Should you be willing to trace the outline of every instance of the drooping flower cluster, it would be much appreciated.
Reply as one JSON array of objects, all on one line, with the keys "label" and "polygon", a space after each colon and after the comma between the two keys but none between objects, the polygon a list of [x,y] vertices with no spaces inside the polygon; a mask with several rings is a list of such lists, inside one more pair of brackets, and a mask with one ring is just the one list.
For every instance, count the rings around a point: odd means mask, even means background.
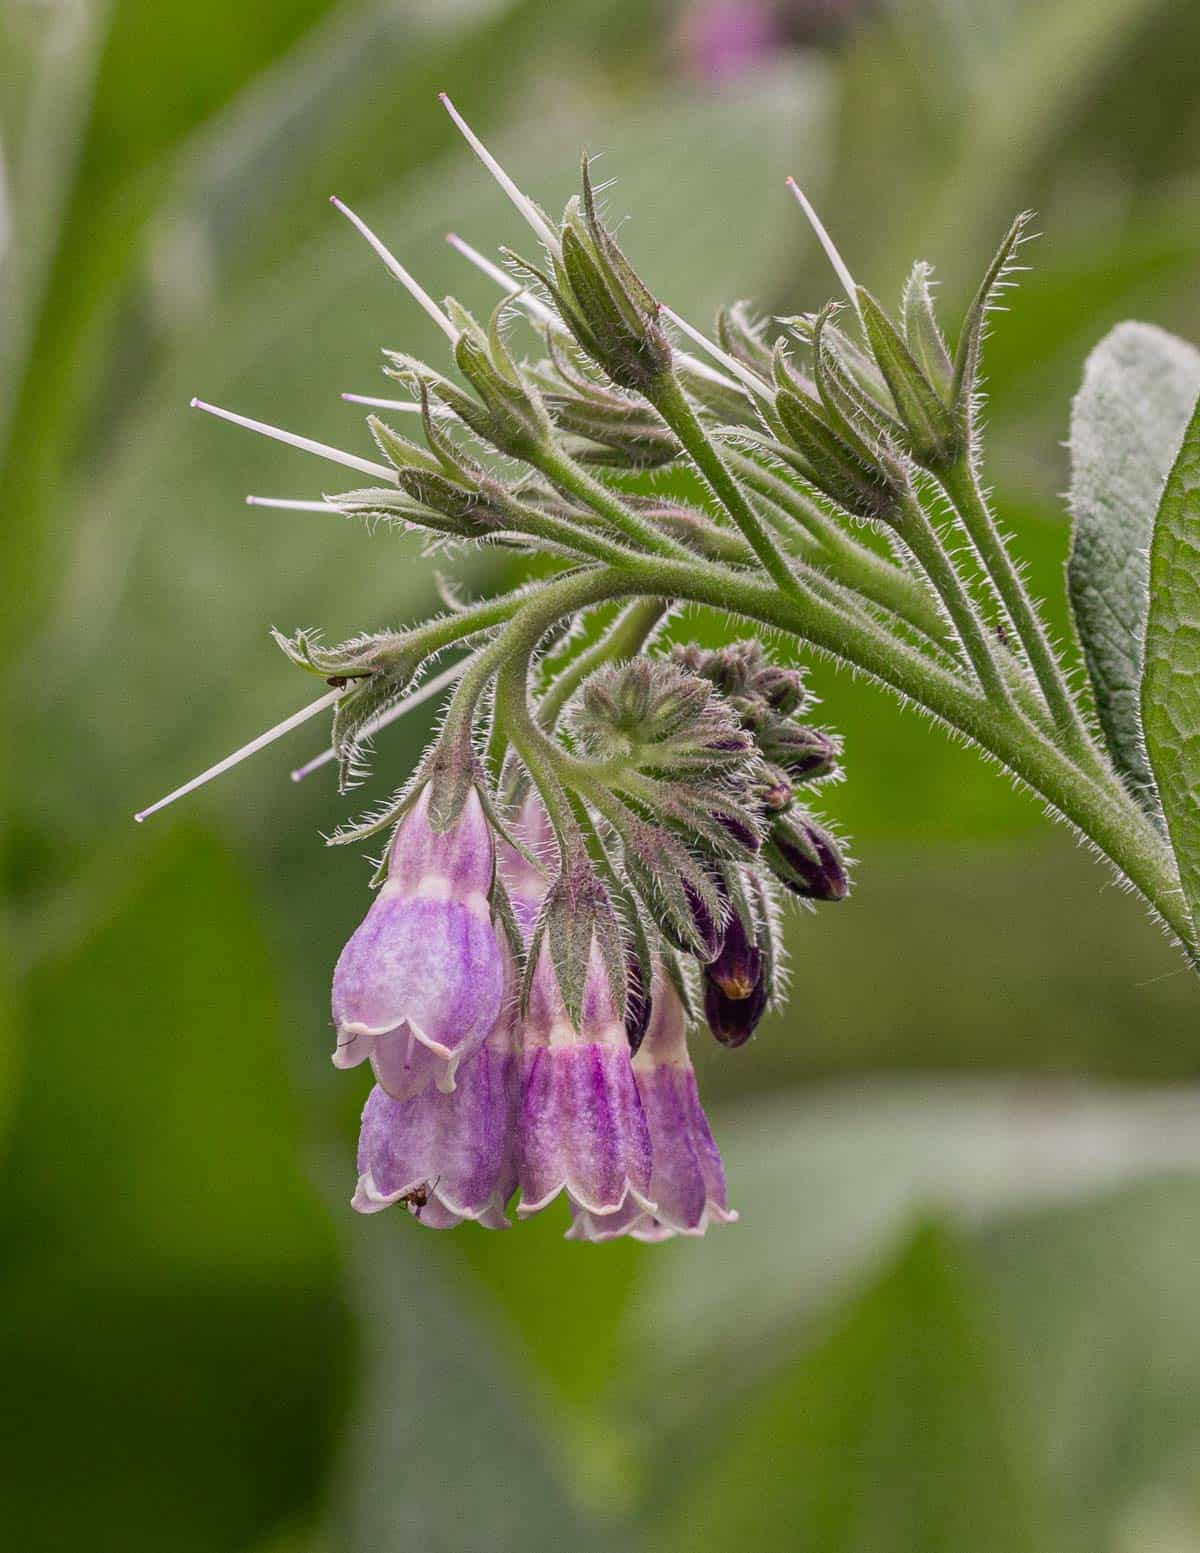
[{"label": "drooping flower cluster", "polygon": [[[591,677],[570,725],[579,746],[601,770],[623,765],[656,797],[663,824],[608,799],[602,839],[624,855],[637,931],[622,924],[610,890],[590,857],[553,829],[542,798],[531,787],[501,823],[471,755],[469,781],[448,780],[444,766],[418,781],[396,826],[379,895],[340,957],[332,986],[337,1067],[369,1062],[376,1080],[363,1113],[355,1207],[366,1214],[399,1202],[430,1227],[451,1227],[469,1218],[489,1228],[507,1227],[506,1206],[516,1191],[522,1219],[566,1196],[573,1239],[601,1241],[625,1234],[647,1241],[704,1233],[709,1223],[730,1220],[721,1160],[700,1102],[687,1044],[689,1009],[698,1003],[714,1037],[731,1048],[747,1041],[779,988],[775,882],[808,899],[837,899],[847,891],[845,870],[832,837],[794,805],[793,787],[834,773],[837,743],[796,719],[808,704],[799,673],[769,665],[756,642],[714,652],[680,647],[671,660],[640,657]],[[798,836],[824,861],[805,875],[788,858]]]}]

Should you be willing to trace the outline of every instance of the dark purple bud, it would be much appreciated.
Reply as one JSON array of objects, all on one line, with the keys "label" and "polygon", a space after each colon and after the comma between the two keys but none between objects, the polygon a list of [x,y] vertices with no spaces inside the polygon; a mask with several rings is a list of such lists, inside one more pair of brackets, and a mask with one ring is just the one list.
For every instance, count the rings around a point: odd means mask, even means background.
[{"label": "dark purple bud", "polygon": [[732,1049],[744,1045],[753,1034],[766,1009],[769,995],[765,977],[761,976],[749,997],[730,998],[706,970],[704,977],[704,1009],[706,1021],[712,1034],[722,1045]]},{"label": "dark purple bud", "polygon": [[768,664],[754,676],[753,691],[781,716],[790,717],[802,710],[808,699],[803,671]]},{"label": "dark purple bud", "polygon": [[759,748],[764,758],[782,768],[795,781],[815,781],[832,773],[836,768],[840,747],[838,741],[823,731],[779,718],[765,719],[757,732]]},{"label": "dark purple bud", "polygon": [[683,891],[690,909],[696,937],[690,945],[684,944],[677,946],[686,949],[690,948],[702,961],[709,961],[716,955],[722,942],[723,928],[709,900],[688,881],[683,880]]},{"label": "dark purple bud", "polygon": [[731,912],[725,931],[724,941],[719,953],[706,969],[705,975],[715,983],[726,997],[733,1000],[743,1000],[751,997],[763,977],[762,953],[748,933],[739,913],[735,910]]},{"label": "dark purple bud", "polygon": [[756,853],[761,845],[761,836],[746,816],[727,810],[714,809],[712,816],[725,832],[729,835],[747,852]]},{"label": "dark purple bud", "polygon": [[849,894],[849,879],[844,861],[832,836],[807,815],[790,814],[775,820],[764,854],[776,876],[785,887],[801,898],[822,901],[838,901]]}]

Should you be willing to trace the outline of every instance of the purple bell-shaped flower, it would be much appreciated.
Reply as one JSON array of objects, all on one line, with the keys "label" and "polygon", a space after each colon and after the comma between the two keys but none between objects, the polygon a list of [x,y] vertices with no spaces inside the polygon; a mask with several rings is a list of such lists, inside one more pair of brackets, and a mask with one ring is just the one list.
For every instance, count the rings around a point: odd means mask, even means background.
[{"label": "purple bell-shaped flower", "polygon": [[649,1193],[656,1205],[653,1211],[635,1211],[636,1205],[626,1205],[622,1212],[604,1220],[583,1207],[575,1208],[568,1239],[602,1241],[624,1233],[645,1241],[658,1241],[675,1235],[702,1236],[711,1222],[730,1222],[738,1216],[728,1209],[723,1165],[699,1099],[695,1075],[687,1049],[685,1012],[677,990],[667,977],[659,975],[654,983],[652,1016],[644,1040],[632,1065],[650,1136],[653,1161]]},{"label": "purple bell-shaped flower", "polygon": [[428,818],[431,788],[427,786],[400,825],[391,848],[388,876],[370,910],[342,952],[334,974],[332,1004],[338,1042],[332,1059],[337,1067],[352,1067],[370,1057],[380,1087],[394,1100],[405,1101],[425,1089],[432,1079],[444,1092],[454,1089],[456,1071],[482,1044],[500,1014],[505,994],[505,961],[489,904],[494,864],[494,839],[477,792],[472,788],[457,820],[446,832],[434,832]]},{"label": "purple bell-shaped flower", "polygon": [[642,1213],[652,1213],[650,1141],[632,1066],[624,1021],[615,1001],[599,950],[593,941],[588,964],[578,1029],[569,1016],[543,939],[532,978],[527,1015],[522,1028],[522,1094],[518,1125],[518,1168],[521,1190],[520,1217],[530,1217],[565,1190],[572,1205],[600,1220],[617,1213],[632,1201]]}]

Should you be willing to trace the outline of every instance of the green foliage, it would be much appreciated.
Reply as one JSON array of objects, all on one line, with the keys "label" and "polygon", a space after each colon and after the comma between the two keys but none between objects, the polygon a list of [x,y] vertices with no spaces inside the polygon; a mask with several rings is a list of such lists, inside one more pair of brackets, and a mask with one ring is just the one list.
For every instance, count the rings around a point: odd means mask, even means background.
[{"label": "green foliage", "polygon": [[[345,1353],[344,1320],[328,1221],[306,1175],[275,977],[254,896],[222,845],[201,831],[176,831],[137,864],[123,857],[107,901],[72,948],[45,961],[33,979],[28,1019],[33,1031],[0,1178],[0,1230],[7,1249],[0,1281],[0,1364],[6,1399],[0,1435],[0,1489],[7,1535],[32,1553],[76,1545],[122,1553],[170,1545],[182,1553],[238,1550],[282,1519],[311,1513],[321,1490]],[[55,1463],[53,1493],[43,1475]]]},{"label": "green foliage", "polygon": [[1068,578],[1073,611],[1104,732],[1116,765],[1150,808],[1156,804],[1142,733],[1140,699],[1149,594],[1150,543],[1164,483],[1200,389],[1200,352],[1163,331],[1143,324],[1125,323],[1113,330],[1089,356],[1082,386],[1073,406],[1071,429],[1073,536]]},{"label": "green foliage", "polygon": [[741,1414],[718,1456],[674,1513],[664,1546],[686,1553],[737,1546],[802,1548],[813,1553],[977,1553],[1029,1553],[1034,1547],[1030,1484],[1009,1418],[1005,1376],[992,1349],[987,1308],[953,1238],[932,1225],[917,1232],[886,1270],[813,1346],[781,1371]]},{"label": "green foliage", "polygon": [[1146,626],[1145,669],[1141,691],[1141,706],[1147,749],[1176,858],[1184,893],[1194,923],[1200,923],[1200,697],[1200,407],[1191,418],[1169,476],[1155,519],[1149,571],[1150,606]]}]

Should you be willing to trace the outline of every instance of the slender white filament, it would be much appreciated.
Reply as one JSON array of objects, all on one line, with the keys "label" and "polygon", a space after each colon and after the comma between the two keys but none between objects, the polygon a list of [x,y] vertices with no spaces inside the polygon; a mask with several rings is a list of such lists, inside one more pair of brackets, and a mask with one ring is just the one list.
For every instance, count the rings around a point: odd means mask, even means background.
[{"label": "slender white filament", "polygon": [[257,420],[243,416],[193,397],[190,406],[275,440],[393,484],[397,483],[396,471],[386,466]]},{"label": "slender white filament", "polygon": [[458,342],[459,332],[449,318],[360,217],[335,196],[330,196],[330,203],[351,222],[380,257],[388,269],[454,345]]},{"label": "slender white filament", "polygon": [[803,210],[861,322],[861,312],[858,301],[856,284],[840,253],[804,192],[792,177],[788,177],[786,183]]},{"label": "slender white filament", "polygon": [[566,333],[565,327],[554,310],[539,297],[528,290],[524,290],[510,273],[480,252],[455,233],[447,233],[446,240],[457,252],[514,298],[530,315],[560,332]]},{"label": "slender white filament", "polygon": [[450,117],[480,160],[541,240],[554,252],[558,252],[560,244],[557,234],[534,204],[517,186],[466,123],[446,93],[442,92],[439,97]]},{"label": "slender white filament", "polygon": [[289,499],[250,495],[245,498],[246,505],[268,508],[289,510],[337,513],[340,510],[323,500]]},{"label": "slender white filament", "polygon": [[[460,678],[467,666],[469,659],[462,659],[422,685],[410,695],[398,702],[379,717],[368,723],[360,737],[369,737],[432,698]],[[298,782],[335,759],[335,750],[327,748],[311,760],[291,772],[291,781]]]},{"label": "slender white filament", "polygon": [[335,704],[345,693],[345,687],[334,689],[283,721],[134,816],[138,823],[222,774]]},{"label": "slender white filament", "polygon": [[753,394],[771,404],[774,397],[769,386],[741,363],[664,304],[662,311],[665,317],[718,361],[722,362],[738,378],[738,384],[748,388]]},{"label": "slender white filament", "polygon": [[365,406],[403,412],[420,413],[422,407],[418,401],[402,400],[343,392],[340,397],[347,402]]}]

